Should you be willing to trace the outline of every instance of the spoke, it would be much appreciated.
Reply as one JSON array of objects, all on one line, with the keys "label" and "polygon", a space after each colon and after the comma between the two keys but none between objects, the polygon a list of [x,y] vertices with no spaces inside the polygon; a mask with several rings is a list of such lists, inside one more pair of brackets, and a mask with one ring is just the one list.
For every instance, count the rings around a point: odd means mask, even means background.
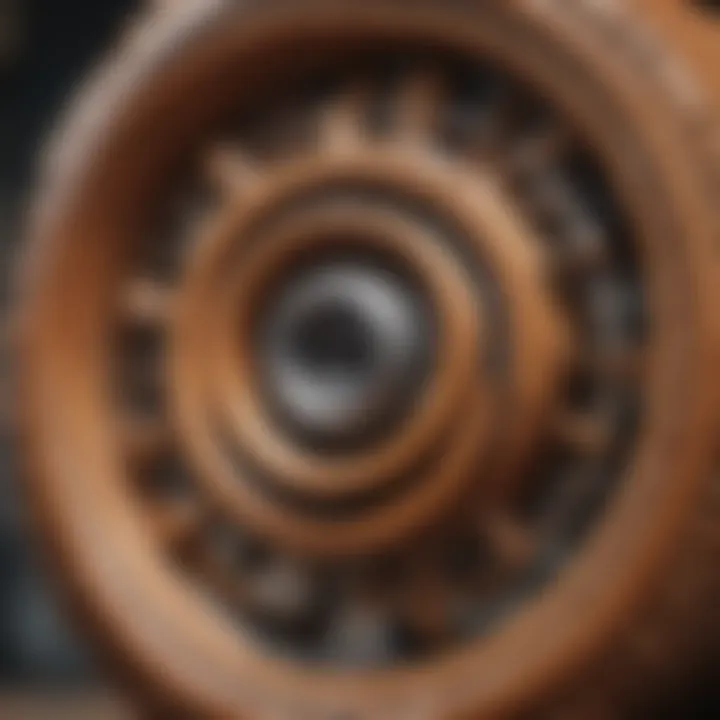
[{"label": "spoke", "polygon": [[575,287],[593,272],[601,272],[607,267],[609,260],[606,245],[601,242],[576,242],[576,238],[572,238],[561,245],[556,245],[543,255],[545,275],[549,284],[557,288]]},{"label": "spoke", "polygon": [[572,466],[559,476],[559,486],[553,495],[553,500],[539,521],[539,532],[545,535],[557,538],[562,536],[568,529],[568,523],[586,508],[606,479],[595,470],[588,466]]},{"label": "spoke", "polygon": [[496,94],[489,104],[470,143],[470,151],[475,159],[482,163],[490,162],[498,172],[503,172],[502,163],[502,156],[516,129],[521,110],[517,96],[510,89],[506,88]]},{"label": "spoke", "polygon": [[392,659],[395,653],[395,626],[388,613],[379,607],[365,604],[355,604],[338,611],[331,621],[326,642],[331,653],[347,659],[352,664],[358,666],[372,666]]},{"label": "spoke", "polygon": [[430,69],[421,69],[405,78],[399,90],[396,110],[395,129],[398,139],[413,142],[425,142],[434,135],[438,128],[443,97],[445,91],[442,78],[437,72]]},{"label": "spoke", "polygon": [[320,605],[321,591],[317,575],[310,570],[288,559],[268,556],[254,557],[253,546],[233,532],[218,532],[223,526],[215,524],[202,557],[201,570],[208,581],[237,607],[264,622],[276,623],[286,627],[306,623],[314,618]]},{"label": "spoke", "polygon": [[284,623],[298,623],[308,619],[317,607],[319,596],[316,584],[308,571],[289,561],[276,560],[248,575],[241,575],[238,581],[238,594],[241,601],[250,605],[253,610],[274,621]]},{"label": "spoke", "polygon": [[641,348],[619,350],[611,353],[607,353],[600,358],[600,369],[609,375],[625,380],[633,380],[643,375],[647,365],[647,357]]},{"label": "spoke", "polygon": [[145,278],[136,278],[124,290],[122,301],[124,313],[129,320],[142,325],[153,326],[163,326],[169,323],[172,311],[172,290],[160,282]]},{"label": "spoke", "polygon": [[648,361],[645,349],[641,347],[623,347],[625,348],[604,349],[598,352],[590,354],[583,359],[584,366],[596,374],[621,382],[634,382],[644,375],[647,369]]},{"label": "spoke", "polygon": [[[202,553],[197,555],[195,559],[195,566],[201,577],[212,587],[214,591],[222,595],[224,600],[242,606],[246,601],[246,594],[243,587],[238,581],[237,575],[236,548],[229,535],[225,540],[231,541],[222,543],[218,548],[211,535],[207,542],[202,545]],[[217,530],[217,525],[213,529]]]},{"label": "spoke", "polygon": [[528,563],[534,555],[536,550],[536,539],[533,533],[517,519],[507,514],[494,513],[482,520],[482,531],[490,545],[491,553],[502,566],[514,570],[522,567]]},{"label": "spoke", "polygon": [[155,504],[152,513],[151,521],[156,535],[164,547],[171,552],[182,554],[199,546],[205,524],[205,518],[198,504],[187,498],[173,498]]},{"label": "spoke", "polygon": [[170,428],[166,423],[153,419],[133,419],[126,422],[122,429],[123,441],[123,450],[130,463],[134,465],[144,465],[153,460],[158,458],[172,446],[172,433]]},{"label": "spoke", "polygon": [[529,136],[519,141],[516,147],[511,150],[508,162],[510,174],[520,178],[541,178],[550,169],[557,166],[570,144],[570,139],[564,127],[557,122],[546,126]]},{"label": "spoke", "polygon": [[556,249],[551,259],[554,265],[554,273],[558,278],[580,277],[594,271],[600,270],[607,266],[609,260],[606,245],[593,236],[579,232],[572,236],[568,244],[561,248]]},{"label": "spoke", "polygon": [[210,183],[226,196],[233,196],[247,191],[252,185],[258,181],[260,174],[259,170],[249,157],[238,147],[226,145],[219,145],[209,151],[205,159],[205,171]]},{"label": "spoke", "polygon": [[553,430],[556,438],[565,445],[570,447],[584,455],[597,456],[603,453],[611,443],[612,437],[612,429],[609,425],[606,418],[597,413],[581,412],[566,410],[559,414],[555,421]]},{"label": "spoke", "polygon": [[334,153],[341,153],[354,150],[361,146],[365,132],[365,126],[370,98],[370,89],[366,83],[358,83],[334,98],[324,110],[320,119],[319,136],[319,143],[328,151]]},{"label": "spoke", "polygon": [[450,621],[450,598],[444,576],[439,572],[434,573],[431,564],[424,564],[412,570],[410,577],[404,581],[397,600],[401,623],[424,641],[435,644],[445,641],[451,632]]},{"label": "spoke", "polygon": [[610,261],[607,238],[603,229],[592,215],[575,196],[572,188],[554,173],[546,173],[534,181],[530,210],[539,218],[550,223],[554,233],[558,235],[561,241],[553,249],[551,261],[554,275],[560,279],[604,268]]}]

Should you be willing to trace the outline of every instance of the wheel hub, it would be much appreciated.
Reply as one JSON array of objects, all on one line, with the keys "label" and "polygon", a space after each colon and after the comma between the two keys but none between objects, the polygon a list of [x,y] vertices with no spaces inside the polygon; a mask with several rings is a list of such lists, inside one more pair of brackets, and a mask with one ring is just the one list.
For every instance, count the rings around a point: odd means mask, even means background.
[{"label": "wheel hub", "polygon": [[321,451],[361,444],[387,429],[393,419],[411,410],[412,401],[420,392],[432,356],[432,318],[423,305],[423,297],[405,278],[380,264],[348,258],[328,261],[303,270],[279,288],[279,297],[271,301],[267,316],[260,324],[261,345],[257,361],[265,364],[264,381],[269,403],[276,408],[281,422],[292,432]]},{"label": "wheel hub", "polygon": [[[315,154],[242,184],[239,167],[224,159],[226,200],[195,242],[179,301],[171,366],[177,419],[203,479],[221,507],[289,546],[324,555],[364,552],[398,542],[440,521],[482,479],[484,463],[510,466],[526,457],[542,431],[537,421],[553,402],[570,346],[565,323],[545,285],[539,246],[492,177],[478,180],[459,166],[445,165],[428,149],[377,150],[358,137],[352,146],[321,145]],[[342,331],[374,335],[360,351],[365,368],[348,367],[347,356],[321,368],[297,352],[298,334],[328,309],[345,315]],[[507,324],[488,322],[486,310],[508,295]],[[505,395],[518,404],[508,427],[500,417],[499,403]],[[512,461],[488,449],[502,438],[512,449]],[[516,352],[515,380],[500,358]],[[509,332],[515,345],[533,347],[532,356],[510,346]],[[324,326],[320,344],[335,340]],[[344,342],[341,353],[358,351]],[[331,546],[325,541],[329,531],[336,539]]]}]

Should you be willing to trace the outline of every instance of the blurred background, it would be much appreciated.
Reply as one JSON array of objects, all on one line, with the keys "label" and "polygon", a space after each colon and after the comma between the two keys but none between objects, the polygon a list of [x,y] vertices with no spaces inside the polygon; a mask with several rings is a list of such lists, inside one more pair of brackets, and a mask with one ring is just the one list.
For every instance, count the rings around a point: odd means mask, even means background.
[{"label": "blurred background", "polygon": [[[7,314],[11,271],[14,255],[21,241],[24,210],[32,188],[38,147],[57,121],[58,114],[80,79],[120,33],[139,3],[128,0],[0,0],[0,223],[3,275],[3,306]],[[93,695],[102,687],[91,652],[69,630],[57,605],[30,536],[21,487],[14,464],[12,425],[8,422],[3,435],[0,457],[0,685],[5,697],[13,696],[14,705],[0,704],[0,719],[31,717],[28,706],[17,704],[17,698],[60,693],[76,696]],[[676,707],[666,709],[668,718],[720,717],[720,691],[716,678],[699,677],[691,696],[679,699]],[[56,705],[31,716],[53,718],[64,716]],[[105,716],[104,710],[89,711],[89,717]],[[66,717],[79,717],[79,711],[70,709]]]}]

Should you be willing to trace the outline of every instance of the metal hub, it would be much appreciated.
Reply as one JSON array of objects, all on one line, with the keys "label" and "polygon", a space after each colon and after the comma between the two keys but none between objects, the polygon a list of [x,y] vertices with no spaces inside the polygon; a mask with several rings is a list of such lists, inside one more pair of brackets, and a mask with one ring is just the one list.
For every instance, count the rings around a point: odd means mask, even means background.
[{"label": "metal hub", "polygon": [[323,451],[359,445],[388,430],[393,421],[412,410],[412,398],[419,394],[431,361],[433,340],[432,319],[423,306],[423,295],[408,280],[387,267],[347,258],[303,269],[278,288],[265,317],[260,319],[260,345],[259,362],[264,363],[265,388],[283,423],[293,432]]}]

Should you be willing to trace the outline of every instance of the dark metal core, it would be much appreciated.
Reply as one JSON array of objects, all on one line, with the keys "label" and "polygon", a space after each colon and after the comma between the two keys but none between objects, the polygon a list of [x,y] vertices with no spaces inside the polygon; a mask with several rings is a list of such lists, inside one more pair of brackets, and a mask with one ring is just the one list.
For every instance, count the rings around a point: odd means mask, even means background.
[{"label": "dark metal core", "polygon": [[318,449],[348,448],[371,440],[402,414],[420,392],[430,364],[433,333],[431,313],[422,294],[409,279],[390,269],[367,261],[343,259],[325,263],[302,271],[285,283],[261,323],[260,361],[264,370],[266,392],[271,405],[288,428]]}]

